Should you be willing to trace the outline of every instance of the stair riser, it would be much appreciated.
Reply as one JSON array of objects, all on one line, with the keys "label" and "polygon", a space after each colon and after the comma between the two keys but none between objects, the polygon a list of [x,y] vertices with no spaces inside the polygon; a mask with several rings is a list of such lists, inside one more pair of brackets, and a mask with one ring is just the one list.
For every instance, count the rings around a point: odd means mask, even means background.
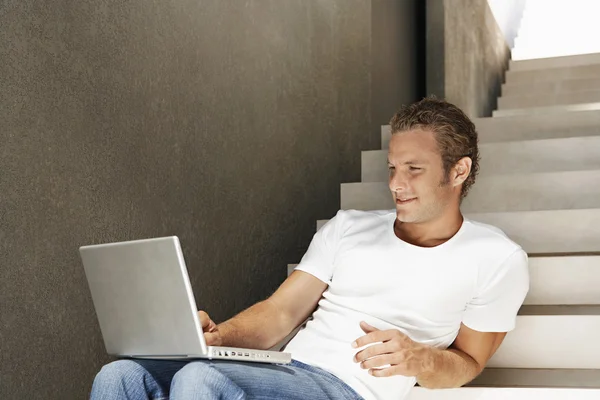
[{"label": "stair riser", "polygon": [[[471,189],[461,208],[465,212],[490,212],[525,211],[600,208],[600,170],[596,171],[583,171],[520,175],[490,176],[480,178]],[[367,182],[361,183],[341,184],[341,209],[349,209],[368,210],[389,209],[396,208],[391,192],[387,183],[379,182]]]},{"label": "stair riser", "polygon": [[567,305],[590,304],[600,304],[600,292],[598,288],[600,284],[600,256],[575,256],[571,257],[529,257],[530,283],[530,289],[525,301],[525,305]]},{"label": "stair riser", "polygon": [[508,334],[497,352],[487,364],[492,368],[517,368],[600,369],[600,346],[591,345],[596,342],[600,331],[600,316],[591,315],[583,316],[518,316],[516,329]]},{"label": "stair riser", "polygon": [[600,396],[600,389],[554,389],[532,388],[466,388],[452,389],[432,390],[416,387],[412,391],[406,400],[597,400]]},{"label": "stair riser", "polygon": [[600,79],[579,79],[577,80],[547,81],[528,84],[511,85],[503,84],[501,92],[503,97],[525,96],[538,95],[554,95],[578,92],[592,91],[596,90],[600,91]]},{"label": "stair riser", "polygon": [[[600,135],[600,111],[584,111],[565,114],[558,113],[541,115],[522,115],[498,118],[480,118],[472,120],[476,126],[481,144],[514,141],[593,136]],[[387,125],[381,128],[382,144],[382,149],[388,149],[391,137],[391,126]]]},{"label": "stair riser", "polygon": [[[600,169],[600,136],[590,137],[517,142],[491,143],[480,145],[480,177],[517,173],[521,174],[549,172],[580,171]],[[387,155],[387,150],[362,152],[362,182],[388,182]]]},{"label": "stair riser", "polygon": [[492,112],[493,117],[529,116],[537,115],[548,116],[552,114],[561,114],[586,111],[600,111],[600,102],[596,102],[594,103],[586,103],[565,105],[561,105],[538,107],[533,107],[509,109],[495,110]]},{"label": "stair riser", "polygon": [[588,65],[575,67],[545,69],[524,71],[515,71],[509,70],[506,74],[506,84],[512,85],[521,84],[530,84],[534,82],[551,81],[575,79],[597,79],[600,75],[600,64],[596,64],[592,65]]},{"label": "stair riser", "polygon": [[558,95],[548,94],[521,96],[502,97],[498,99],[498,109],[502,110],[524,108],[545,107],[546,106],[565,105],[600,102],[600,91],[585,91],[581,92],[578,92],[559,94]]},{"label": "stair riser", "polygon": [[527,387],[532,388],[555,388],[596,389],[600,390],[600,370],[576,369],[516,369],[494,368],[486,368],[475,380],[467,385],[471,387],[488,387],[523,388]]},{"label": "stair riser", "polygon": [[589,210],[569,210],[501,213],[467,214],[468,218],[495,226],[501,229],[513,240],[519,244],[530,254],[546,254],[569,253],[596,252],[600,249],[600,210],[596,209]]}]

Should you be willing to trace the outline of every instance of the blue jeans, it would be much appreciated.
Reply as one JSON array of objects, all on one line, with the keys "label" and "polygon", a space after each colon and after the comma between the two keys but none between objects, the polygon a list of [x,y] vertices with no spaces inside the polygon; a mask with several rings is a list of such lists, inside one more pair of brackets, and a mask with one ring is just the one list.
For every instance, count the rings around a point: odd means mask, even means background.
[{"label": "blue jeans", "polygon": [[188,400],[240,400],[244,399],[279,400],[364,400],[353,389],[333,375],[323,370],[294,360],[289,365],[279,365],[211,360],[178,361],[144,360],[119,360],[104,366],[95,378],[91,393],[91,400],[152,400],[165,399]]}]

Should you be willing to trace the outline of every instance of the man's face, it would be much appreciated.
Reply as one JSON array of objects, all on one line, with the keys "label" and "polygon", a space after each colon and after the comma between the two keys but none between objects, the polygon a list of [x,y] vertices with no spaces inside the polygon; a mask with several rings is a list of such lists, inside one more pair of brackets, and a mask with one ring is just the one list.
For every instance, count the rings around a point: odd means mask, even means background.
[{"label": "man's face", "polygon": [[396,203],[397,219],[402,222],[409,223],[425,223],[436,219],[442,216],[447,212],[454,212],[457,198],[457,188],[448,182],[443,167],[441,155],[433,132],[420,130],[412,130],[392,135],[388,152],[389,186]]}]

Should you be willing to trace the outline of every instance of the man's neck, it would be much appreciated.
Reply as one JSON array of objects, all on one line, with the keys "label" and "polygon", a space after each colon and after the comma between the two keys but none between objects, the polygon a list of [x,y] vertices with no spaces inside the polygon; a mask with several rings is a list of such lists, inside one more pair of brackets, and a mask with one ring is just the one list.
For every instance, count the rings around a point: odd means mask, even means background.
[{"label": "man's neck", "polygon": [[421,223],[403,223],[396,219],[394,226],[395,235],[400,239],[416,246],[423,247],[434,247],[442,244],[452,238],[461,228],[464,219],[459,209],[459,212],[442,216],[434,220]]}]

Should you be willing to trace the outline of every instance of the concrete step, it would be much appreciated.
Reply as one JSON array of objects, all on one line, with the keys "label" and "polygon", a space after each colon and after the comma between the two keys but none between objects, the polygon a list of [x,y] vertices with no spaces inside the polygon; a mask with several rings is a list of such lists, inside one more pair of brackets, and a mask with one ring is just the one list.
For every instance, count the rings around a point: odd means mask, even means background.
[{"label": "concrete step", "polygon": [[530,84],[534,82],[563,80],[572,79],[597,79],[600,75],[600,64],[593,64],[570,67],[565,67],[545,69],[525,70],[508,70],[506,73],[506,83],[511,85],[516,84]]},{"label": "concrete step", "polygon": [[484,388],[470,387],[466,387],[455,389],[430,390],[418,387],[414,387],[406,400],[596,400],[600,398],[600,389],[564,389],[532,388],[500,388],[488,387]]},{"label": "concrete step", "polygon": [[571,67],[600,64],[600,53],[593,53],[591,54],[584,54],[569,56],[542,58],[526,60],[510,60],[509,65],[509,71],[521,71],[546,69]]},{"label": "concrete step", "polygon": [[519,312],[515,330],[509,333],[495,355],[490,359],[488,366],[492,368],[531,368],[554,369],[600,369],[600,347],[597,343],[598,332],[600,331],[600,306],[539,306],[523,306]]},{"label": "concrete step", "polygon": [[600,135],[600,110],[584,111],[562,113],[506,116],[495,118],[481,118],[473,120],[478,130],[480,143],[484,144],[494,142],[563,138]]},{"label": "concrete step", "polygon": [[[484,213],[478,213],[466,214],[466,218],[495,226],[502,230],[513,240],[522,246],[525,251],[531,255],[544,255],[548,256],[561,254],[590,253],[600,252],[600,209],[584,209],[580,210],[560,210]],[[316,225],[318,231],[328,220],[318,220]]]},{"label": "concrete step", "polygon": [[[498,118],[478,118],[473,120],[477,128],[481,144],[510,141],[593,136],[600,135],[600,111],[594,110],[564,113],[543,114],[509,116]],[[382,149],[388,149],[391,137],[391,130],[389,124],[381,127]]]},{"label": "concrete step", "polygon": [[462,388],[441,390],[430,390],[419,387],[413,389],[408,398],[410,400],[521,400],[527,399],[542,400],[564,400],[595,399],[600,398],[600,370],[578,369],[536,369],[486,368],[474,381]]},{"label": "concrete step", "polygon": [[600,389],[600,370],[578,369],[531,369],[487,368],[473,381],[467,385],[471,387],[527,387],[550,388],[595,388]]},{"label": "concrete step", "polygon": [[[524,305],[570,305],[591,304],[600,305],[600,267],[600,255],[581,256],[535,257],[529,257],[530,283],[530,289]],[[289,264],[288,269],[289,276],[297,264]],[[600,379],[597,384],[600,388]]]},{"label": "concrete step", "polygon": [[[583,171],[600,169],[600,136],[591,136],[587,137],[579,137],[493,143],[480,144],[480,177],[518,173],[522,174],[548,172]],[[362,151],[361,182],[387,182],[389,174],[387,167],[387,150]]]},{"label": "concrete step", "polygon": [[586,209],[584,210],[560,210],[488,213],[480,213],[466,214],[470,219],[495,226],[501,229],[513,240],[519,244],[530,254],[542,254],[547,255],[581,253],[592,253],[600,251],[600,209]]},{"label": "concrete step", "polygon": [[576,79],[553,81],[534,82],[529,84],[518,84],[516,85],[502,84],[502,97],[520,96],[549,94],[560,94],[576,92],[600,90],[600,79],[597,78],[593,79]]},{"label": "concrete step", "polygon": [[[500,212],[600,208],[600,169],[591,171],[577,171],[489,176],[480,178],[473,187],[461,207],[464,212]],[[381,182],[365,182],[341,184],[341,209],[371,210],[396,208],[387,183]]]},{"label": "concrete step", "polygon": [[481,162],[480,177],[515,173],[522,174],[531,173],[577,171],[600,169],[600,136],[590,136],[586,137],[576,137],[557,139],[548,139],[484,144],[480,146]]},{"label": "concrete step", "polygon": [[381,128],[381,148],[384,149],[388,149],[389,147],[389,143],[391,139],[391,126],[389,125],[382,125]]},{"label": "concrete step", "polygon": [[595,103],[588,103],[565,105],[560,105],[537,107],[520,108],[512,109],[494,110],[492,114],[493,117],[502,117],[522,115],[539,115],[537,114],[546,115],[556,113],[561,113],[561,114],[573,112],[586,111],[600,110],[600,101]]},{"label": "concrete step", "polygon": [[600,170],[593,171],[577,171],[542,173],[505,175],[481,177],[480,181],[476,183],[463,203],[462,208],[466,213],[483,212],[500,212],[584,209],[600,208]]},{"label": "concrete step", "polygon": [[545,93],[519,96],[498,97],[498,110],[541,107],[561,105],[583,104],[590,103],[600,102],[600,91],[589,90],[587,91],[573,92],[554,94]]},{"label": "concrete step", "polygon": [[[525,305],[567,305],[590,304],[600,304],[600,259],[600,255],[585,255],[581,256],[543,257],[529,257],[530,283],[530,290],[525,301]],[[600,379],[598,383],[600,388]]]},{"label": "concrete step", "polygon": [[372,210],[391,209],[395,208],[393,198],[387,183],[383,182],[363,182],[359,183],[341,183],[340,208],[346,210],[350,209],[361,210]]}]

